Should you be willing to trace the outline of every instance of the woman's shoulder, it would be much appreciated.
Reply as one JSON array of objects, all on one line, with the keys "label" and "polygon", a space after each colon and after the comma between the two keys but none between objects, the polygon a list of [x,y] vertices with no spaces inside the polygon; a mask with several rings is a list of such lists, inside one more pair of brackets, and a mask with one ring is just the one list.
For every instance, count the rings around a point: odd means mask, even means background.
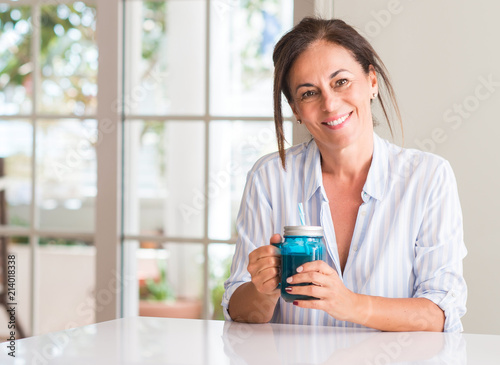
[{"label": "woman's shoulder", "polygon": [[408,147],[402,147],[394,144],[384,139],[380,140],[385,144],[388,156],[389,166],[391,170],[403,171],[407,175],[419,171],[426,172],[425,175],[431,175],[444,170],[452,172],[451,165],[447,159],[439,155],[430,152]]},{"label": "woman's shoulder", "polygon": [[403,147],[393,144],[386,140],[388,147],[389,152],[393,155],[397,156],[400,158],[411,158],[423,161],[445,162],[447,160],[441,156],[431,152],[421,150],[416,148],[408,147]]}]

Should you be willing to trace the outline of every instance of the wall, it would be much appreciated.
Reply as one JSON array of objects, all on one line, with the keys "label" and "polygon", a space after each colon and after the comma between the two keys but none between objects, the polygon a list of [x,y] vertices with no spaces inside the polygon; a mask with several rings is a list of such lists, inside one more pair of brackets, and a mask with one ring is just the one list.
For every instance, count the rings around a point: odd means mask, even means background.
[{"label": "wall", "polygon": [[[334,0],[334,15],[355,26],[365,34],[384,61],[392,77],[402,110],[404,122],[404,145],[434,152],[449,160],[456,174],[464,217],[465,241],[469,252],[464,263],[464,273],[469,287],[468,312],[463,319],[465,332],[500,334],[500,286],[497,281],[496,261],[500,256],[500,247],[496,231],[499,222],[496,209],[500,202],[500,195],[495,193],[500,185],[500,168],[496,158],[498,154],[500,89],[500,47],[498,47],[500,2],[481,0],[424,0],[420,1],[402,0]],[[387,131],[382,128],[380,134],[388,136]]]}]

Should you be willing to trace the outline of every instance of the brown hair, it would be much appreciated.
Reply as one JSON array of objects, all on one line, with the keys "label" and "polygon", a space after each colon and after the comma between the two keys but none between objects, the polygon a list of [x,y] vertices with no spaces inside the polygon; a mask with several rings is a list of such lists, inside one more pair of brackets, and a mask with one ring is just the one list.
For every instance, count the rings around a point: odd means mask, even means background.
[{"label": "brown hair", "polygon": [[296,59],[314,42],[320,40],[325,40],[343,47],[351,52],[353,56],[362,67],[367,75],[371,64],[377,74],[382,79],[383,83],[379,83],[379,102],[393,138],[393,131],[386,106],[385,97],[381,91],[385,87],[387,96],[395,111],[402,129],[402,123],[401,116],[393,88],[386,69],[382,61],[368,41],[353,28],[340,19],[334,19],[330,20],[312,17],[306,17],[281,38],[276,45],[273,52],[274,72],[274,88],[273,92],[274,102],[274,117],[278,148],[283,168],[285,168],[285,155],[283,121],[281,94],[282,92],[290,104],[293,100],[289,85],[289,72]]}]

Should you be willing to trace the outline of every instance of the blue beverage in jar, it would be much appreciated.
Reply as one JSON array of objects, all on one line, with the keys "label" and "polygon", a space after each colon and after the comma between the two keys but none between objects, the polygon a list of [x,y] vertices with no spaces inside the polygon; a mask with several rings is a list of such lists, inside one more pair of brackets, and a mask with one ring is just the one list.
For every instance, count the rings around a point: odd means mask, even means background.
[{"label": "blue beverage in jar", "polygon": [[281,295],[284,300],[291,303],[295,300],[305,300],[318,299],[313,297],[304,295],[293,295],[286,292],[285,289],[288,286],[300,286],[311,285],[311,283],[291,284],[286,282],[287,278],[297,273],[296,269],[304,263],[317,260],[323,260],[325,247],[323,241],[323,228],[319,226],[286,226],[284,229],[284,242],[278,245],[281,250]]}]

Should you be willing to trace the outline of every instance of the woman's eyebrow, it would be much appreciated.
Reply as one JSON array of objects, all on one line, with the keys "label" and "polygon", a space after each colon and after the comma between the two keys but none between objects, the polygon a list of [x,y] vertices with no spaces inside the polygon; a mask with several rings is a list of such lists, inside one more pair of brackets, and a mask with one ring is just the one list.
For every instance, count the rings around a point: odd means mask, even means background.
[{"label": "woman's eyebrow", "polygon": [[332,79],[340,73],[343,72],[347,71],[348,73],[349,71],[345,69],[340,69],[334,72],[330,75],[330,79]]},{"label": "woman's eyebrow", "polygon": [[[346,69],[340,69],[334,72],[330,75],[330,79],[332,79],[340,73],[343,72],[350,72]],[[302,87],[314,87],[314,85],[310,83],[302,83],[304,84],[300,84],[296,87],[295,92],[296,92]]]},{"label": "woman's eyebrow", "polygon": [[310,83],[303,83],[305,84],[301,84],[296,87],[295,92],[299,91],[297,90],[300,89],[302,87],[314,87],[314,85]]}]

